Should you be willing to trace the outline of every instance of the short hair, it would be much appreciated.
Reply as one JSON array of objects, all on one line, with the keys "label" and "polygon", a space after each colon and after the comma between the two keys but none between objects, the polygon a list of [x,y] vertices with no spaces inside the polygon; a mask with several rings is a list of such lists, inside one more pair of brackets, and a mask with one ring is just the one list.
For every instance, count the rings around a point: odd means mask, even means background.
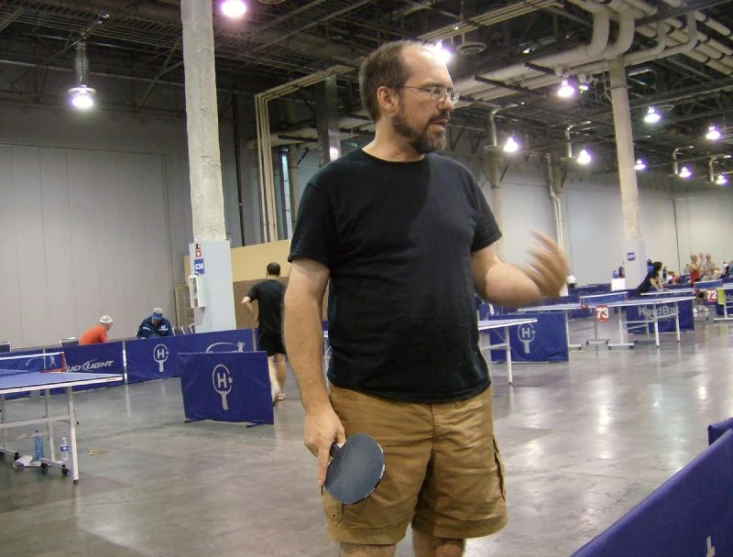
[{"label": "short hair", "polygon": [[113,318],[107,315],[102,315],[104,316],[100,317],[99,322],[101,324],[112,324],[113,322]]},{"label": "short hair", "polygon": [[394,88],[398,88],[404,85],[410,75],[402,56],[402,51],[407,47],[430,48],[424,43],[412,40],[399,40],[385,43],[367,57],[360,66],[359,79],[360,93],[362,104],[372,121],[376,123],[380,116],[376,90],[383,86]]},{"label": "short hair", "polygon": [[281,268],[279,264],[275,262],[271,262],[273,263],[268,264],[266,270],[267,274],[271,276],[280,276],[281,270]]}]

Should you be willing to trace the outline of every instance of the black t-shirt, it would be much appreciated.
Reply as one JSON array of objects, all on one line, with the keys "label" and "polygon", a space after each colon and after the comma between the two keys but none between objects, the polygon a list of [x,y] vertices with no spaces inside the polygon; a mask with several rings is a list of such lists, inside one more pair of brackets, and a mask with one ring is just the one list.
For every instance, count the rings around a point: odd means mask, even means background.
[{"label": "black t-shirt", "polygon": [[483,195],[468,169],[452,159],[432,154],[417,162],[397,163],[384,161],[357,150],[327,165],[314,176],[304,190],[291,246],[290,260],[307,257],[330,268],[328,316],[329,324],[329,343],[332,348],[328,377],[334,385],[388,398],[425,403],[466,399],[485,390],[490,384],[487,367],[478,347],[477,319],[470,259],[471,253],[491,245],[502,236]]},{"label": "black t-shirt", "polygon": [[638,293],[647,293],[651,291],[652,287],[652,280],[656,279],[658,274],[656,270],[651,269],[647,274],[641,284],[637,288]]},{"label": "black t-shirt", "polygon": [[285,285],[277,280],[269,279],[254,285],[246,295],[253,301],[257,299],[259,306],[259,329],[261,334],[281,336],[282,332],[282,313],[283,301],[285,290]]}]

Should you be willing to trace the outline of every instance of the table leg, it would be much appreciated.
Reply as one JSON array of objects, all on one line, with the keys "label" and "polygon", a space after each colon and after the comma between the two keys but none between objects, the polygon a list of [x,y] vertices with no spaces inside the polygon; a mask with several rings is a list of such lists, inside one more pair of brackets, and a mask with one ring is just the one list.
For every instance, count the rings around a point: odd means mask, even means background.
[{"label": "table leg", "polygon": [[582,345],[578,344],[572,344],[570,340],[570,336],[569,319],[567,312],[563,312],[564,317],[565,321],[566,337],[567,342],[568,350],[582,350]]},{"label": "table leg", "polygon": [[[49,440],[49,451],[50,455],[48,458],[52,461],[56,461],[55,453],[54,430],[53,422],[49,421],[47,423],[47,429]],[[50,401],[50,389],[46,389],[44,392],[45,409],[46,413],[46,418],[51,418],[49,399]]]},{"label": "table leg", "polygon": [[512,366],[511,350],[510,339],[510,334],[509,327],[505,327],[505,344],[507,367],[508,384],[513,383]]},{"label": "table leg", "polygon": [[73,469],[72,474],[74,483],[79,483],[79,471],[76,434],[76,422],[73,398],[73,389],[70,387],[65,387],[68,404],[68,409],[70,432],[70,440],[71,464]]},{"label": "table leg", "polygon": [[[5,422],[6,409],[5,400],[5,395],[0,393],[0,424],[4,424]],[[0,453],[4,453],[7,451],[9,452],[7,448],[7,428],[2,428],[3,436],[3,443],[1,448],[0,446]]]},{"label": "table leg", "polygon": [[656,347],[659,348],[660,346],[659,328],[658,323],[659,323],[658,318],[657,309],[654,305],[653,310],[654,325],[655,341]]},{"label": "table leg", "polygon": [[676,338],[677,342],[681,342],[680,326],[679,313],[680,312],[679,305],[678,303],[675,303],[675,310],[676,314],[675,316],[676,334]]}]

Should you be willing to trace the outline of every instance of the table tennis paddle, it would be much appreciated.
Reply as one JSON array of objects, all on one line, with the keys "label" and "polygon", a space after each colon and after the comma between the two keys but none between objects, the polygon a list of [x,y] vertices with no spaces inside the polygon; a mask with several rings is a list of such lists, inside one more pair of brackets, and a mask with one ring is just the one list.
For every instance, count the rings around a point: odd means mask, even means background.
[{"label": "table tennis paddle", "polygon": [[332,459],[328,467],[324,486],[330,495],[343,504],[355,504],[369,497],[379,484],[385,469],[383,449],[376,441],[366,434],[354,434],[341,446],[335,443],[331,447],[330,452]]}]

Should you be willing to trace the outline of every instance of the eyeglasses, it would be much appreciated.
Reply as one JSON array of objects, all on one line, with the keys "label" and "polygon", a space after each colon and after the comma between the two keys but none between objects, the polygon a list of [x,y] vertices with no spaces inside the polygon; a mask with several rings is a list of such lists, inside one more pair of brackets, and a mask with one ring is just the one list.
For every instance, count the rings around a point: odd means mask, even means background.
[{"label": "eyeglasses", "polygon": [[450,99],[451,103],[455,103],[460,99],[460,94],[456,91],[452,89],[449,89],[443,86],[418,87],[410,86],[400,86],[403,88],[415,89],[429,94],[432,99],[437,102],[443,102],[446,98]]}]

